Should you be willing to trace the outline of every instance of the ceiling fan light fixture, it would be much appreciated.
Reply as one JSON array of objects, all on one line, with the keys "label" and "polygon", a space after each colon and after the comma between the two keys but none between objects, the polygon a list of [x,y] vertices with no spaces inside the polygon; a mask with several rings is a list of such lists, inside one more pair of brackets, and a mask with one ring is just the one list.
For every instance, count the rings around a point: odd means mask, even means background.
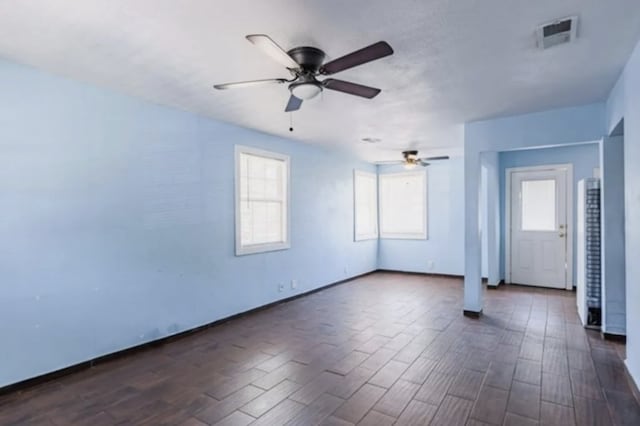
[{"label": "ceiling fan light fixture", "polygon": [[405,157],[407,161],[414,162],[418,159],[418,156],[417,151],[411,151],[406,153]]},{"label": "ceiling fan light fixture", "polygon": [[315,82],[303,82],[299,83],[294,83],[289,86],[292,95],[300,99],[305,100],[309,100],[315,97],[322,92],[322,88],[320,84]]},{"label": "ceiling fan light fixture", "polygon": [[405,162],[404,165],[403,165],[406,170],[410,170],[414,169],[417,165],[417,162],[408,160],[408,161]]}]

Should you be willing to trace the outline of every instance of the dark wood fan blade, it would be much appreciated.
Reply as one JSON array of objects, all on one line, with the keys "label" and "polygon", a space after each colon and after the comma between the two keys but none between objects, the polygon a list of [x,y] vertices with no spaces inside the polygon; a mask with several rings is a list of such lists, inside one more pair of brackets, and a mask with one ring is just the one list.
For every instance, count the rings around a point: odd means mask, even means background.
[{"label": "dark wood fan blade", "polygon": [[385,41],[381,41],[336,59],[327,63],[322,66],[320,72],[325,75],[329,75],[378,59],[388,56],[393,54],[393,50],[389,44]]},{"label": "dark wood fan blade", "polygon": [[379,89],[370,87],[346,81],[334,79],[327,79],[322,82],[323,86],[328,89],[342,92],[353,95],[359,96],[370,99],[378,95],[382,91]]},{"label": "dark wood fan blade", "polygon": [[300,67],[298,63],[293,60],[283,49],[268,36],[263,34],[246,35],[247,40],[249,41],[259,48],[266,54],[281,64],[290,69],[299,69]]},{"label": "dark wood fan blade", "polygon": [[431,161],[444,160],[448,160],[449,158],[449,156],[435,156],[433,157],[427,157],[420,159],[423,161]]},{"label": "dark wood fan blade", "polygon": [[291,95],[285,109],[285,112],[289,112],[298,110],[301,107],[303,100]]},{"label": "dark wood fan blade", "polygon": [[213,87],[219,90],[223,90],[237,88],[242,88],[256,86],[274,84],[282,84],[288,81],[285,79],[262,79],[264,80],[259,80],[239,82],[220,84],[214,85]]},{"label": "dark wood fan blade", "polygon": [[418,164],[419,164],[424,167],[426,167],[430,165],[431,164],[422,160],[418,160]]}]

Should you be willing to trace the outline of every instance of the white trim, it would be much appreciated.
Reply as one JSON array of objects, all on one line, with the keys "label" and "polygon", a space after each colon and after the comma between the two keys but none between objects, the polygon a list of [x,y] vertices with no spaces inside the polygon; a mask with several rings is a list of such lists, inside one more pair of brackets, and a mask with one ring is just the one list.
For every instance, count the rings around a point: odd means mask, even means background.
[{"label": "white trim", "polygon": [[[353,224],[354,228],[354,241],[363,241],[367,240],[378,239],[379,232],[378,213],[378,174],[354,169],[353,180],[353,214],[354,219]],[[356,177],[358,176],[372,178],[375,180],[375,219],[375,231],[371,234],[357,234],[356,217],[357,219],[356,191]]]},{"label": "white trim", "polygon": [[553,171],[562,169],[566,170],[566,213],[567,217],[566,224],[566,236],[565,240],[567,257],[566,277],[565,290],[573,290],[574,283],[573,278],[573,272],[574,256],[573,252],[574,230],[574,217],[573,188],[574,184],[573,175],[573,163],[568,163],[564,164],[557,164],[538,166],[532,166],[505,168],[505,226],[504,230],[505,240],[505,283],[511,283],[511,174],[517,172],[540,171]]},{"label": "white trim", "polygon": [[424,190],[423,199],[424,204],[423,208],[425,213],[422,218],[423,222],[423,232],[417,233],[384,233],[380,226],[379,232],[380,238],[387,239],[415,239],[426,240],[428,237],[428,185],[426,170],[417,171],[412,171],[392,173],[387,173],[379,174],[378,179],[378,198],[379,212],[378,216],[380,222],[383,214],[383,203],[381,202],[380,185],[380,180],[388,176],[393,176],[397,177],[404,176],[414,176],[419,175],[422,177]]},{"label": "white trim", "polygon": [[[238,256],[279,250],[285,250],[290,248],[291,212],[290,202],[291,198],[290,169],[290,156],[241,145],[235,145],[235,176],[234,180],[235,188],[235,254]],[[286,203],[285,214],[285,222],[284,226],[285,232],[285,241],[276,243],[258,244],[247,246],[241,246],[241,240],[240,217],[240,170],[239,163],[241,154],[249,154],[283,161],[285,164],[285,198]]]}]

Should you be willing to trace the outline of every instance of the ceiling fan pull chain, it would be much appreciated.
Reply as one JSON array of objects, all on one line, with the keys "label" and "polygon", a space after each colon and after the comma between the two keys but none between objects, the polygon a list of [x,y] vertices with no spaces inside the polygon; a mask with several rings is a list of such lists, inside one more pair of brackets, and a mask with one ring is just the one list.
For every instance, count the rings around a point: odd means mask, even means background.
[{"label": "ceiling fan pull chain", "polygon": [[290,114],[290,124],[289,131],[292,132],[293,132],[294,128],[293,130],[293,112],[288,113]]}]

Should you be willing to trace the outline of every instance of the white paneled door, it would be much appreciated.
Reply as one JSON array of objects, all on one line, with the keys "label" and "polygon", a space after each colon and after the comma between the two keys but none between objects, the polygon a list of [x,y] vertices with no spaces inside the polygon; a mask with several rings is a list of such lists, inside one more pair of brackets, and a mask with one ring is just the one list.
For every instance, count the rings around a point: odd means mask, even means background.
[{"label": "white paneled door", "polygon": [[570,222],[568,208],[569,186],[570,184],[568,167],[544,168],[510,170],[508,174],[510,179],[510,282],[520,284],[554,288],[567,288],[568,278],[568,268],[571,264],[568,254],[568,235]]}]

